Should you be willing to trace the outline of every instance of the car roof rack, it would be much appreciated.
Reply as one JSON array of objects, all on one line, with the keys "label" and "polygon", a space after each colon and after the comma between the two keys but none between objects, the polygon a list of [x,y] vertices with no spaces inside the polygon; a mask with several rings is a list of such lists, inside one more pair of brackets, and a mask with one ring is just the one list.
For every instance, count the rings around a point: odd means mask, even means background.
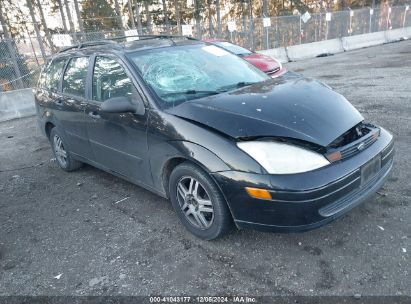
[{"label": "car roof rack", "polygon": [[110,45],[117,44],[116,40],[124,39],[128,38],[133,37],[139,38],[139,40],[160,39],[168,39],[172,40],[174,38],[184,38],[189,40],[193,40],[197,41],[197,39],[188,36],[168,35],[129,35],[127,36],[121,36],[103,39],[102,40],[94,41],[83,42],[70,46],[64,48],[59,51],[58,53],[66,52],[67,51],[76,49],[78,50],[86,47],[102,45]]},{"label": "car roof rack", "polygon": [[91,46],[104,45],[113,44],[117,44],[116,42],[109,40],[102,40],[98,41],[92,41],[84,42],[77,44],[61,49],[58,53],[60,53],[68,51],[74,49],[80,49]]},{"label": "car roof rack", "polygon": [[109,38],[106,39],[109,40],[117,40],[135,37],[140,39],[141,40],[158,39],[156,38],[163,39],[183,38],[190,40],[198,40],[192,37],[180,35],[129,35],[127,36],[121,36]]}]

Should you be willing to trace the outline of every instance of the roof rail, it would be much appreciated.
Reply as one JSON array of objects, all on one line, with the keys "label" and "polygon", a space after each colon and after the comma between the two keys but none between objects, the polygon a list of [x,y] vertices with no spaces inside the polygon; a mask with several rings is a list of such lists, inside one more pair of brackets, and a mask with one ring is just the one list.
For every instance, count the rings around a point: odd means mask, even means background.
[{"label": "roof rail", "polygon": [[107,40],[117,40],[124,39],[132,37],[136,37],[140,40],[157,39],[155,38],[166,39],[181,38],[185,38],[191,40],[198,40],[192,37],[179,35],[129,35],[127,36],[119,36],[117,37],[107,38]]},{"label": "roof rail", "polygon": [[79,50],[80,49],[91,46],[103,45],[112,44],[117,44],[114,40],[126,39],[127,38],[132,37],[136,37],[140,39],[138,40],[159,39],[168,39],[172,40],[174,38],[184,38],[190,40],[198,40],[196,39],[188,36],[166,35],[130,35],[128,36],[123,36],[101,39],[103,40],[94,41],[82,42],[62,49],[57,53],[60,53],[75,49]]},{"label": "roof rail", "polygon": [[116,44],[116,42],[108,40],[102,40],[98,41],[92,41],[84,42],[77,44],[61,49],[58,53],[60,53],[68,51],[72,49],[81,49],[85,47],[101,45],[114,44]]}]

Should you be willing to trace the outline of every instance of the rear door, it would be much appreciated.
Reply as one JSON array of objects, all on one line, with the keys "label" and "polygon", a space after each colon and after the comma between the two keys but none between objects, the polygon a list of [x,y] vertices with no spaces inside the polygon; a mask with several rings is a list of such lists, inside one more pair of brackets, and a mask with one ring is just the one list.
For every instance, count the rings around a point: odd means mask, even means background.
[{"label": "rear door", "polygon": [[93,154],[92,154],[90,145],[88,141],[87,130],[84,111],[85,109],[87,81],[87,76],[89,72],[89,62],[90,58],[87,56],[81,56],[70,58],[66,65],[62,80],[62,88],[60,96],[55,102],[60,110],[57,117],[66,135],[66,141],[68,144],[71,152],[88,159],[92,159]]},{"label": "rear door", "polygon": [[40,78],[36,92],[35,96],[37,104],[40,108],[38,110],[40,115],[45,115],[44,110],[50,111],[55,117],[55,118],[59,117],[60,113],[63,109],[59,101],[61,97],[60,94],[60,84],[62,75],[67,62],[67,58],[56,58],[45,66]]},{"label": "rear door", "polygon": [[94,61],[94,68],[92,74],[92,82],[90,98],[87,103],[85,111],[89,139],[96,162],[110,170],[146,185],[152,185],[147,154],[148,152],[146,129],[147,131],[147,111],[141,115],[130,113],[106,113],[100,111],[100,107],[103,102],[109,98],[126,96],[133,103],[143,103],[141,96],[133,82],[131,75],[124,64],[117,57],[106,55],[102,56],[96,55]]}]

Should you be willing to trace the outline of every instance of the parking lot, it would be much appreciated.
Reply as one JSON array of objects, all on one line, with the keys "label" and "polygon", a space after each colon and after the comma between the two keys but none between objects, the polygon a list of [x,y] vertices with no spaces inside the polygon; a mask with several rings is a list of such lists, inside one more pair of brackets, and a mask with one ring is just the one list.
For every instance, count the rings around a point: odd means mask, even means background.
[{"label": "parking lot", "polygon": [[0,295],[147,295],[151,294],[174,295],[198,294],[203,295],[235,294],[248,295],[411,295],[410,263],[411,241],[411,145],[411,40],[341,54],[286,64],[288,69],[323,81],[345,96],[357,107],[367,120],[384,126],[394,134],[396,141],[396,161],[392,176],[374,198],[339,220],[317,230],[298,234],[274,234],[243,230],[233,232],[223,238],[209,242],[199,240],[189,234],[179,222],[169,202],[143,189],[90,166],[69,174],[60,170],[55,162],[47,139],[37,130],[35,117],[0,123]]}]

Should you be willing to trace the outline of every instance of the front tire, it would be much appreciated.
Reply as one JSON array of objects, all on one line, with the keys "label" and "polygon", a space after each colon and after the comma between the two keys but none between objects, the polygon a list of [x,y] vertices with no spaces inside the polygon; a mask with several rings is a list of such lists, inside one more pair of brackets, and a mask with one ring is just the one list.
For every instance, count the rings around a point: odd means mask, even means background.
[{"label": "front tire", "polygon": [[190,163],[186,162],[179,165],[172,171],[169,181],[169,187],[170,199],[175,210],[180,220],[191,233],[200,238],[206,240],[211,240],[220,237],[229,231],[233,226],[232,216],[220,190],[208,174],[198,167]]},{"label": "front tire", "polygon": [[68,172],[76,170],[82,167],[83,163],[80,162],[74,159],[71,154],[66,143],[61,134],[60,130],[58,130],[56,126],[50,131],[50,142],[52,147],[53,153],[60,168]]}]

